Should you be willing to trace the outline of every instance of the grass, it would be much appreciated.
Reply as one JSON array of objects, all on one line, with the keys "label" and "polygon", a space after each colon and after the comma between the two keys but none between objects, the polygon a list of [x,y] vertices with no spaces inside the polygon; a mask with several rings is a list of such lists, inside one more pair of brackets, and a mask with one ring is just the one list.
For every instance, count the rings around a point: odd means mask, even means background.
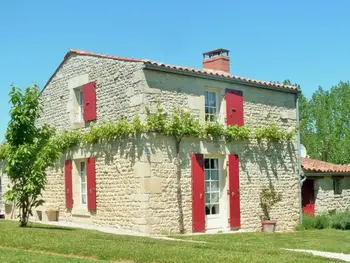
[{"label": "grass", "polygon": [[156,240],[152,238],[124,236],[101,233],[96,231],[48,226],[35,224],[29,228],[19,228],[17,222],[9,221],[0,221],[0,262],[121,262],[217,262],[311,262],[333,262],[326,259],[317,257],[307,254],[283,251],[279,248],[299,248],[350,253],[350,236],[348,232],[334,230],[304,231],[293,233],[276,233],[272,234],[264,233],[246,233],[188,236],[180,236],[181,239],[201,240],[209,243],[194,243],[174,241]]}]

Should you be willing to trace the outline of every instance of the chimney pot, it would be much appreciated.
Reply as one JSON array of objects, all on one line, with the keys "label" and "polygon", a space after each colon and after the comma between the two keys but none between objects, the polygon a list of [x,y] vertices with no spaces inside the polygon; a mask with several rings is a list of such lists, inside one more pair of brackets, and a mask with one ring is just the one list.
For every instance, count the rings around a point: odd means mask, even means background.
[{"label": "chimney pot", "polygon": [[208,69],[222,71],[229,73],[230,73],[230,65],[229,50],[220,48],[221,49],[217,49],[203,53],[203,67],[204,69]]}]

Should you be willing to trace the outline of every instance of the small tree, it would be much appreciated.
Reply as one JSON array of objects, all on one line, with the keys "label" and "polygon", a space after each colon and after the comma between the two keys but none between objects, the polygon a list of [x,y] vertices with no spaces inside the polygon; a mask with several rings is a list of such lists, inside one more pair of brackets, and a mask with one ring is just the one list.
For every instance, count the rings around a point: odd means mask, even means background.
[{"label": "small tree", "polygon": [[26,88],[24,92],[20,89],[13,86],[9,95],[11,107],[10,114],[11,118],[5,135],[6,141],[5,172],[9,178],[11,183],[11,189],[4,195],[8,200],[14,202],[16,207],[20,209],[20,227],[27,227],[29,215],[32,215],[32,209],[44,203],[44,201],[40,198],[45,185],[45,171],[48,166],[53,165],[61,152],[62,148],[59,141],[53,137],[55,133],[54,129],[46,125],[39,128],[34,124],[39,116],[39,90],[37,86]]},{"label": "small tree", "polygon": [[281,201],[281,194],[276,192],[273,186],[272,185],[269,187],[264,187],[261,192],[260,195],[260,203],[263,213],[263,220],[270,220],[270,210],[274,204],[275,205],[277,202]]}]

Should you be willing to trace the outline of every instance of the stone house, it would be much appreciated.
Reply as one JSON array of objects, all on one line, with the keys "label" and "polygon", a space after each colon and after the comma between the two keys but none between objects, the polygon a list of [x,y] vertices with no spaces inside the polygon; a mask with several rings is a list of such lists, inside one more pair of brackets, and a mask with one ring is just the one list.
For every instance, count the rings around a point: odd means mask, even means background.
[{"label": "stone house", "polygon": [[[272,185],[282,194],[282,201],[272,209],[271,216],[278,220],[277,231],[292,231],[299,221],[297,137],[286,143],[260,142],[253,140],[239,141],[231,143],[194,138],[185,138],[180,149],[182,205],[177,201],[176,168],[174,161],[175,146],[173,138],[156,134],[143,134],[139,139],[131,138],[104,144],[97,144],[90,147],[81,146],[69,151],[58,164],[47,172],[48,182],[44,193],[45,205],[37,209],[35,215],[40,220],[47,220],[45,212],[50,206],[59,209],[59,220],[90,224],[106,225],[148,233],[179,233],[180,210],[186,232],[223,231],[234,229],[256,231],[261,229],[260,191],[263,186]],[[88,129],[107,120],[116,121],[123,116],[130,120],[137,114],[144,120],[146,105],[154,106],[158,103],[169,113],[176,107],[188,110],[199,118],[202,123],[216,121],[226,125],[246,125],[254,129],[274,122],[282,129],[288,131],[296,127],[297,113],[296,106],[298,89],[291,86],[239,77],[230,74],[230,61],[228,50],[218,49],[203,54],[203,69],[198,69],[164,64],[152,61],[103,55],[76,50],[70,50],[49,80],[41,93],[42,113],[37,125],[50,124],[60,131],[79,128]]]},{"label": "stone house", "polygon": [[331,211],[342,211],[350,209],[350,165],[338,165],[321,161],[308,158],[302,158],[302,166],[304,175],[307,179],[303,182],[302,191],[302,207],[303,213],[311,215],[318,214],[327,213]]}]

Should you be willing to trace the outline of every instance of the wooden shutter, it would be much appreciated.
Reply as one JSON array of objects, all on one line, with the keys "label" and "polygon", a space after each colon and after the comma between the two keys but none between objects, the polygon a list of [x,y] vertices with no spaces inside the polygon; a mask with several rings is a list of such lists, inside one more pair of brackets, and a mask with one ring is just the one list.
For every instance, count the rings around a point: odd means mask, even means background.
[{"label": "wooden shutter", "polygon": [[87,174],[87,200],[88,210],[96,210],[96,181],[95,162],[95,158],[93,157],[89,157],[91,158],[86,158]]},{"label": "wooden shutter", "polygon": [[239,181],[239,159],[238,155],[233,154],[229,154],[228,156],[229,178],[229,192],[230,214],[230,227],[233,228],[239,228],[240,226],[240,202]]},{"label": "wooden shutter", "polygon": [[67,209],[71,209],[73,208],[73,204],[72,181],[72,160],[65,160],[65,187],[66,203],[66,207]]},{"label": "wooden shutter", "polygon": [[226,89],[225,100],[226,98],[226,121],[227,125],[237,125],[242,126],[244,125],[243,106],[243,92],[239,90]]},{"label": "wooden shutter", "polygon": [[89,82],[91,83],[84,84],[83,87],[83,113],[84,121],[88,121],[95,120],[96,118],[96,95],[95,82]]},{"label": "wooden shutter", "polygon": [[203,154],[196,154],[192,153],[191,156],[192,181],[192,228],[193,232],[201,232],[205,231],[205,195],[204,180],[205,182],[204,175],[204,159]]}]

